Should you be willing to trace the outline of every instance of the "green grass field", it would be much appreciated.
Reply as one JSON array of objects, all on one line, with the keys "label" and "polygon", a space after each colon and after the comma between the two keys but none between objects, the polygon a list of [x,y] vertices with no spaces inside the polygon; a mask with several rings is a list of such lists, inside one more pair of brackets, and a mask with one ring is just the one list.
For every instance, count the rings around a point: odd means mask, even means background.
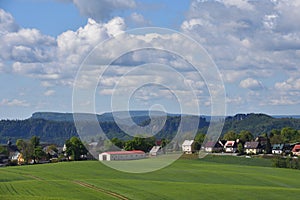
[{"label": "green grass field", "polygon": [[267,167],[270,163],[270,161],[241,158],[217,157],[209,156],[203,159],[180,159],[168,167],[158,171],[142,174],[123,173],[109,168],[99,162],[95,161],[69,162],[29,166],[9,167],[0,169],[0,200],[7,199],[11,200],[18,199],[116,199],[274,199],[299,199],[300,193],[300,170],[282,169]]}]

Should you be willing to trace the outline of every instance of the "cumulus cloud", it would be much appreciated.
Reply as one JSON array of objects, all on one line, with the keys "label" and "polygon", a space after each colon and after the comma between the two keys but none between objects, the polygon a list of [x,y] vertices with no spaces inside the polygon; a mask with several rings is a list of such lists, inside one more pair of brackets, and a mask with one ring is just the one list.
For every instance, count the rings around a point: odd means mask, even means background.
[{"label": "cumulus cloud", "polygon": [[43,35],[39,30],[35,29],[28,29],[20,28],[15,24],[14,20],[10,14],[1,9],[0,10],[0,25],[2,33],[0,35],[0,43],[5,45],[0,45],[0,57],[4,60],[13,60],[23,62],[46,62],[53,59],[52,48],[56,45],[55,39],[49,36]]},{"label": "cumulus cloud", "polygon": [[249,78],[242,80],[239,85],[240,85],[240,87],[252,90],[259,90],[263,88],[263,87],[260,81],[256,80],[252,78]]},{"label": "cumulus cloud", "polygon": [[145,19],[144,16],[136,12],[133,12],[128,18],[129,23],[133,24],[135,26],[148,26],[150,25],[150,21]]},{"label": "cumulus cloud", "polygon": [[[300,17],[298,13],[300,1],[290,1],[286,0],[278,1],[270,0],[258,1],[236,0],[213,0],[209,1],[203,0],[195,0],[191,2],[190,10],[187,13],[187,18],[181,25],[181,30],[185,33],[191,36],[201,43],[212,57],[219,68],[225,83],[230,85],[227,91],[230,99],[234,99],[235,92],[236,87],[230,87],[235,85],[260,93],[260,96],[266,96],[269,100],[275,97],[272,102],[268,101],[263,105],[277,105],[286,103],[286,105],[295,105],[296,101],[295,96],[300,97],[295,93],[298,88],[300,49],[300,28],[297,21]],[[286,76],[291,78],[282,82],[277,81],[277,84],[270,83],[270,77],[277,77],[285,78]],[[257,96],[251,98],[252,102],[259,101]],[[286,99],[278,98],[285,95]],[[264,88],[270,88],[267,90],[261,90]]]},{"label": "cumulus cloud", "polygon": [[[253,69],[276,69],[284,67],[292,67],[299,60],[299,55],[291,54],[287,60],[286,52],[292,50],[296,50],[300,49],[300,35],[296,20],[299,12],[294,14],[298,9],[299,3],[290,3],[298,1],[273,1],[269,0],[263,1],[229,0],[230,1],[213,0],[211,1],[192,1],[190,9],[187,19],[183,22],[181,27],[184,32],[191,35],[199,41],[208,51],[212,56],[220,68],[228,70],[233,69],[242,71],[250,67]],[[284,10],[291,10],[290,14]]]},{"label": "cumulus cloud", "polygon": [[4,34],[8,32],[16,32],[19,28],[19,26],[15,23],[14,19],[11,14],[6,12],[2,9],[0,9],[0,35]]}]

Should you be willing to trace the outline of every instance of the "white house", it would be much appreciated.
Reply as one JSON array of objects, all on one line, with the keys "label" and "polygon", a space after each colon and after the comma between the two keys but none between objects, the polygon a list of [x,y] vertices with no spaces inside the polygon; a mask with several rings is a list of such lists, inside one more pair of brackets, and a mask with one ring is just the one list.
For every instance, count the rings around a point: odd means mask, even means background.
[{"label": "white house", "polygon": [[224,146],[224,149],[226,153],[235,153],[237,150],[237,145],[236,141],[227,141]]},{"label": "white house", "polygon": [[162,153],[161,146],[153,146],[149,153],[150,156],[156,156],[161,154]]},{"label": "white house", "polygon": [[274,144],[272,150],[272,154],[282,154],[284,151],[284,144]]},{"label": "white house", "polygon": [[202,148],[202,150],[203,148],[205,152],[221,152],[223,149],[223,145],[221,141],[213,142],[214,141],[210,141],[206,143],[205,143]]},{"label": "white house", "polygon": [[255,141],[250,141],[252,142],[246,142],[244,145],[244,147],[246,154],[258,154],[262,152],[261,146],[259,142]]},{"label": "white house", "polygon": [[144,151],[136,150],[132,150],[134,151],[118,151],[104,152],[100,154],[99,155],[99,160],[102,161],[106,161],[123,160],[133,160],[142,159],[146,156]]},{"label": "white house", "polygon": [[187,154],[191,154],[193,151],[193,147],[192,146],[194,142],[194,140],[185,140],[182,145],[182,151]]}]

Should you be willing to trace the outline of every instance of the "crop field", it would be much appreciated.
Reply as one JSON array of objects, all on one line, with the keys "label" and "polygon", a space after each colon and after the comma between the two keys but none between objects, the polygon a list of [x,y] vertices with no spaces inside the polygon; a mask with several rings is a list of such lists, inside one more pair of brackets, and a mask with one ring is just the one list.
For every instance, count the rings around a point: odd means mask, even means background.
[{"label": "crop field", "polygon": [[[95,161],[67,162],[41,165],[10,167],[0,169],[0,200],[6,199],[10,200],[19,199],[46,199],[44,200],[53,199],[273,199],[299,199],[300,193],[300,170],[282,169],[268,167],[268,161],[242,158],[214,157],[209,156],[203,159],[181,159],[166,168],[151,173],[137,174],[120,172],[109,168],[99,162]],[[240,164],[238,159],[242,159]]]}]

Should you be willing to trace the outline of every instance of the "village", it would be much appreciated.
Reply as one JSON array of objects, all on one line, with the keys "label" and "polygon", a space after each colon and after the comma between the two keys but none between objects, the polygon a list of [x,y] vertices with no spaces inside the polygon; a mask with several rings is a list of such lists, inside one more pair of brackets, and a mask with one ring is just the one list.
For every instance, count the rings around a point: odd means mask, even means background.
[{"label": "village", "polygon": [[[89,144],[85,147],[79,138],[74,137],[67,141],[62,148],[52,144],[40,144],[38,137],[33,137],[33,141],[38,140],[33,148],[32,155],[27,155],[29,150],[19,145],[15,145],[9,140],[6,145],[0,146],[0,166],[20,165],[29,164],[38,164],[59,162],[63,161],[82,160],[91,160],[96,159],[89,152],[87,149],[91,149],[95,145],[95,141]],[[177,152],[189,155],[190,154],[197,154],[201,151],[208,154],[217,155],[240,156],[245,156],[249,159],[252,156],[261,154],[271,156],[280,156],[285,157],[287,156],[297,158],[300,154],[300,142],[290,143],[280,143],[271,145],[268,139],[262,136],[259,136],[250,141],[243,141],[239,139],[233,140],[226,140],[222,139],[217,141],[209,141],[199,147],[196,144],[196,140],[185,140],[182,144],[178,144]],[[132,160],[144,159],[159,156],[168,153],[159,139],[149,151],[144,151],[139,149],[127,150],[113,150],[99,153],[98,160],[101,161],[109,161]],[[71,141],[80,145],[77,147],[72,145]]]}]

